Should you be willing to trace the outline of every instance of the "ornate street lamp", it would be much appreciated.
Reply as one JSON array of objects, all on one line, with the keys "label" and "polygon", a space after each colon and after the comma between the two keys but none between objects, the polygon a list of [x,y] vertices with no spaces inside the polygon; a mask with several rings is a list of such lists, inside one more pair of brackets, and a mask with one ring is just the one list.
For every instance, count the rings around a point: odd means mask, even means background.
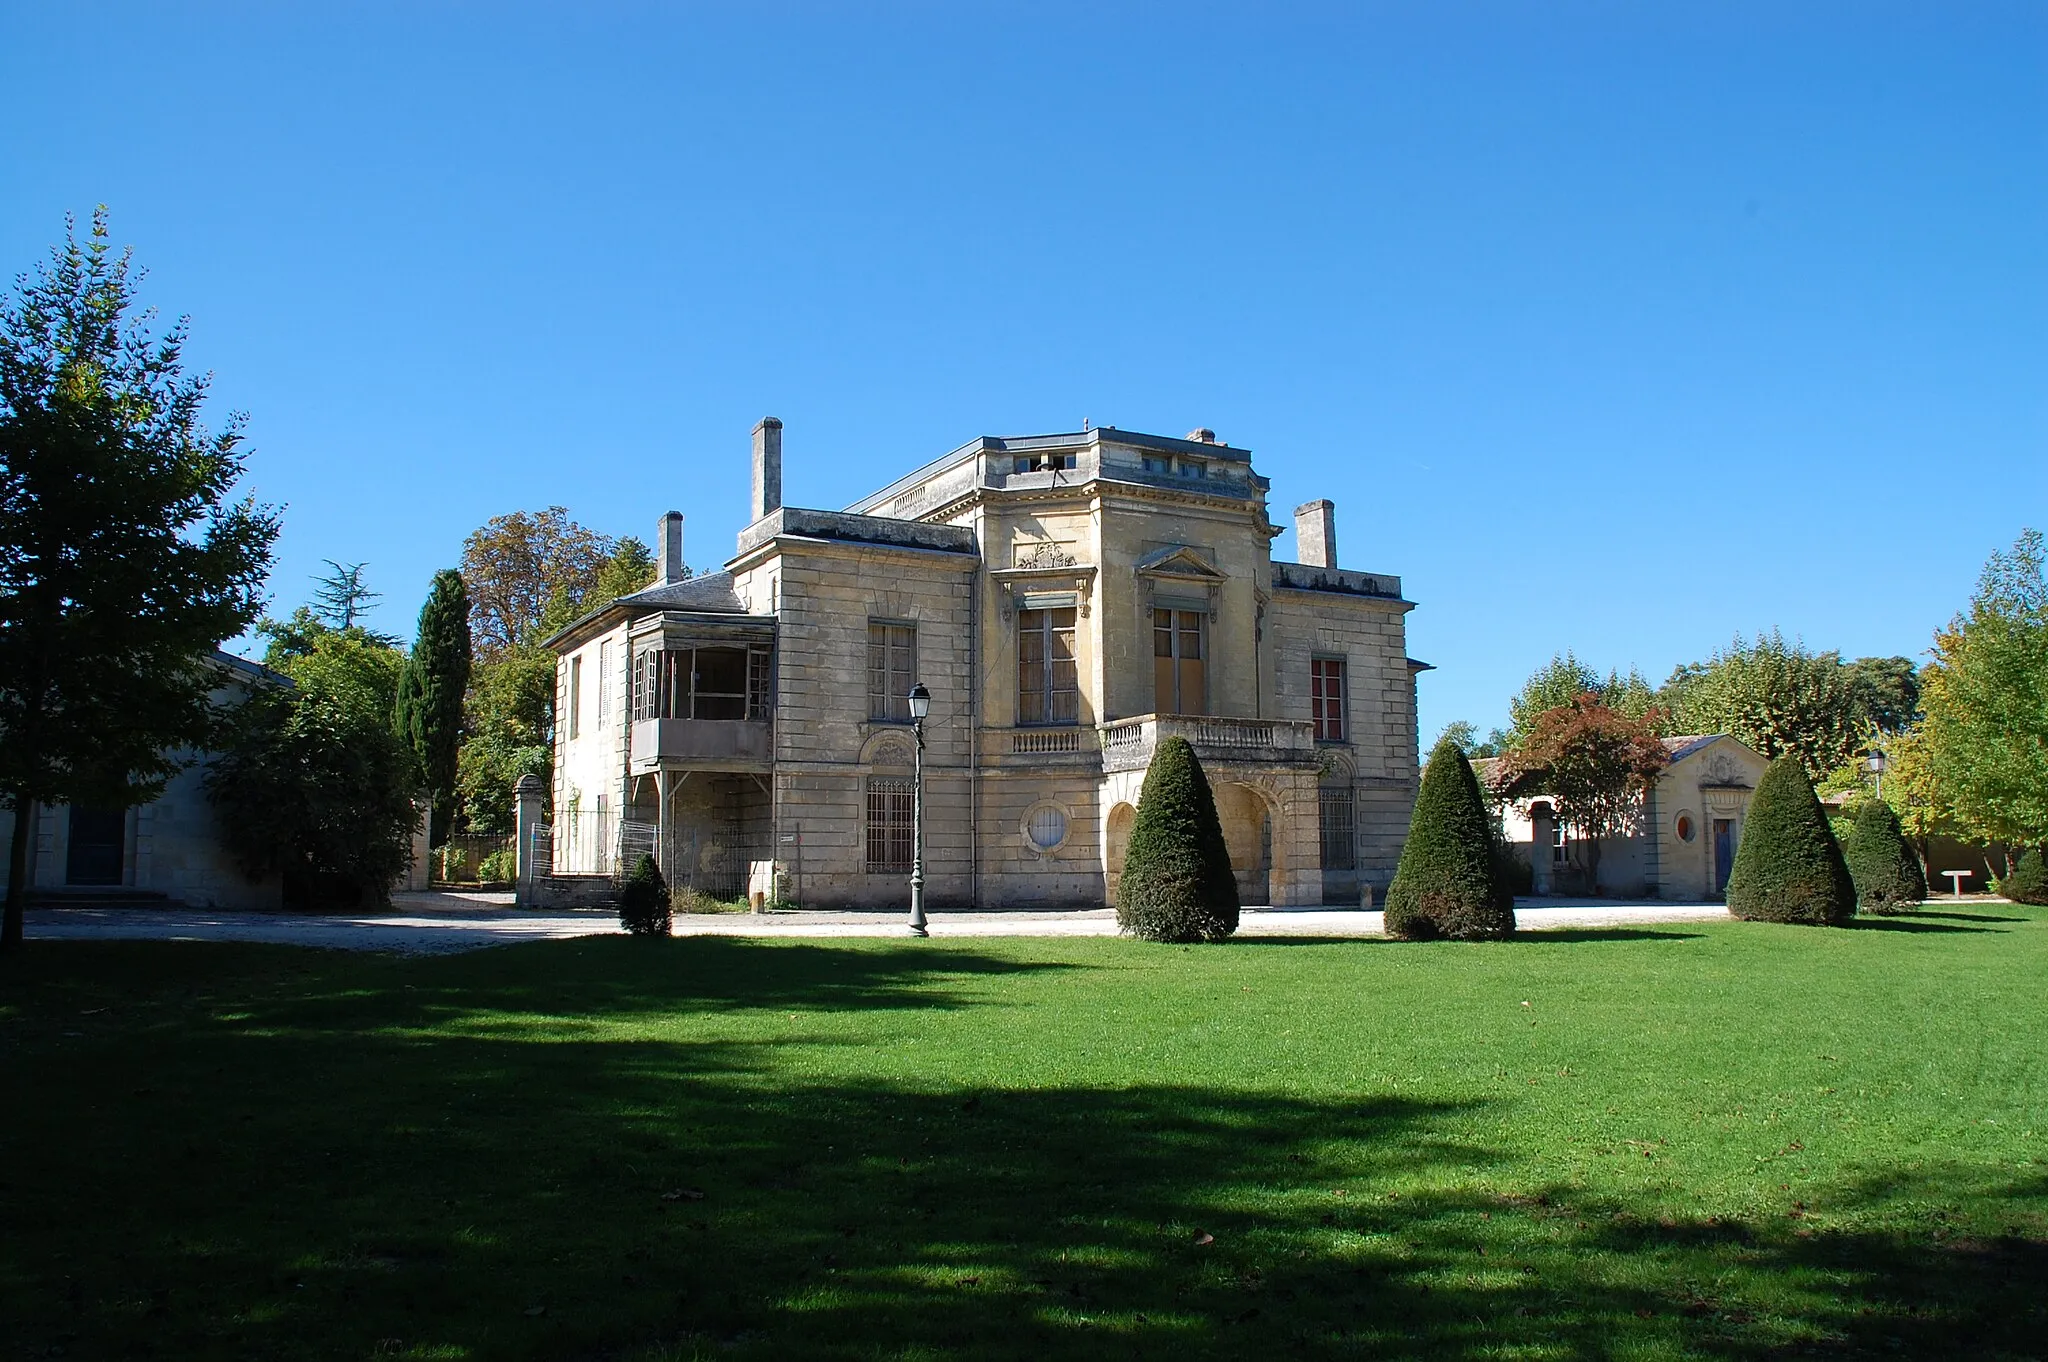
[{"label": "ornate street lamp", "polygon": [[923,902],[923,787],[922,756],[925,745],[923,723],[931,708],[931,694],[920,681],[914,684],[907,697],[908,707],[913,722],[915,741],[913,800],[913,857],[910,882],[911,901],[908,927],[911,934],[920,938],[929,936]]},{"label": "ornate street lamp", "polygon": [[1875,779],[1877,797],[1882,799],[1882,776],[1888,765],[1887,756],[1881,748],[1874,748],[1869,751],[1866,760],[1867,768],[1871,771]]}]

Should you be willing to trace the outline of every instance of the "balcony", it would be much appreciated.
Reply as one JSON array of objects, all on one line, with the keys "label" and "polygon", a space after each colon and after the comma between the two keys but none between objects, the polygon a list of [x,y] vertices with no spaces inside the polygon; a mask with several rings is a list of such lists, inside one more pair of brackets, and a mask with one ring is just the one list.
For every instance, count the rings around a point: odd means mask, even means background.
[{"label": "balcony", "polygon": [[1098,730],[1105,773],[1147,767],[1160,740],[1176,736],[1189,740],[1203,764],[1314,767],[1318,761],[1312,725],[1309,721],[1149,715],[1107,723]]},{"label": "balcony", "polygon": [[718,770],[747,771],[768,769],[772,761],[772,725],[766,721],[736,720],[653,719],[633,722],[630,737],[630,761],[634,772],[648,772],[663,764]]}]

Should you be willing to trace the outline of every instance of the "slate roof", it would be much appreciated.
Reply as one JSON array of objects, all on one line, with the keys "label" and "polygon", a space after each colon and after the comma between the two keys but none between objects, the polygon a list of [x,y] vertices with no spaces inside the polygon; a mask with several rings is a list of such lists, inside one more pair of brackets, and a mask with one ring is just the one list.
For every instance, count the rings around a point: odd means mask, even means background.
[{"label": "slate roof", "polygon": [[1672,762],[1676,763],[1726,735],[1719,734],[1703,734],[1666,737],[1661,740]]},{"label": "slate roof", "polygon": [[620,598],[613,604],[712,613],[746,614],[750,612],[734,591],[732,573],[721,571],[688,578],[680,582],[654,586]]}]

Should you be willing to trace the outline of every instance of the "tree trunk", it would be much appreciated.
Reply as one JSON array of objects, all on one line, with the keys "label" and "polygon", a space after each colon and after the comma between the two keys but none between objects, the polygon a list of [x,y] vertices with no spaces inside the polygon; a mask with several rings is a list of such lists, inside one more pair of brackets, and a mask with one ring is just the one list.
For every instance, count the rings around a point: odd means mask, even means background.
[{"label": "tree trunk", "polygon": [[1585,849],[1588,880],[1586,890],[1589,897],[1599,897],[1598,869],[1601,855],[1600,838],[1586,838],[1581,842]]},{"label": "tree trunk", "polygon": [[11,953],[19,949],[23,938],[23,907],[27,889],[26,883],[29,840],[32,834],[34,802],[17,791],[11,799],[14,815],[14,822],[9,854],[9,869],[4,910],[4,918],[0,918],[0,953]]}]

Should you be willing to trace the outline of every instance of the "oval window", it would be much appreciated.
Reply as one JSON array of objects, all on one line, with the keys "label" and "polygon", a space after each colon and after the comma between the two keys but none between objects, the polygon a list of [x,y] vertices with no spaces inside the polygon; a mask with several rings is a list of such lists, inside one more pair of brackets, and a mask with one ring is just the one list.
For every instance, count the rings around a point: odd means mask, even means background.
[{"label": "oval window", "polygon": [[1694,839],[1696,829],[1694,821],[1690,814],[1681,814],[1676,819],[1675,828],[1676,834],[1680,840],[1689,843]]},{"label": "oval window", "polygon": [[1068,825],[1067,817],[1060,809],[1050,806],[1042,806],[1031,813],[1028,823],[1027,834],[1030,841],[1040,851],[1050,850],[1061,844],[1067,835]]}]

